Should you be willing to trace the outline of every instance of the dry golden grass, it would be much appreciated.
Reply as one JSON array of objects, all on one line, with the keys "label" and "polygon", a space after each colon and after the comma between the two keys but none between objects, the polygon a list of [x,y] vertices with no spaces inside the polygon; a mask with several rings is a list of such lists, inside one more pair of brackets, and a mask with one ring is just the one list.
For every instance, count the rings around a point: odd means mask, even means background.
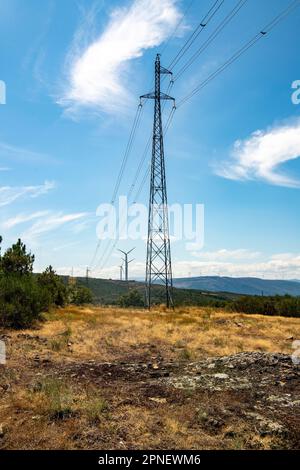
[{"label": "dry golden grass", "polygon": [[[5,438],[0,439],[0,447],[17,449],[32,448],[57,448],[61,449],[90,448],[189,448],[193,449],[240,448],[269,448],[274,445],[269,438],[260,439],[243,420],[231,421],[218,431],[207,428],[206,418],[213,407],[219,406],[221,410],[232,403],[232,395],[212,396],[208,393],[170,390],[162,391],[152,384],[115,379],[110,382],[105,379],[97,385],[85,377],[86,362],[93,360],[100,363],[125,361],[129,362],[148,361],[155,365],[155,361],[195,361],[212,356],[230,355],[244,351],[254,351],[291,353],[291,337],[300,339],[300,320],[294,318],[272,317],[229,313],[209,308],[181,308],[171,312],[159,307],[150,311],[109,307],[67,307],[47,314],[46,320],[35,329],[19,331],[9,331],[8,362],[1,377],[0,384],[6,392],[0,396],[0,423],[5,431]],[[80,374],[75,377],[70,373],[65,373],[66,367],[83,364]],[[42,359],[48,359],[44,367],[40,366]]]},{"label": "dry golden grass", "polygon": [[64,344],[56,351],[59,355],[68,353],[65,339],[67,335],[72,342],[73,357],[90,357],[91,353],[99,360],[109,361],[124,354],[152,346],[159,350],[166,358],[195,360],[209,356],[227,355],[247,351],[277,352],[290,353],[291,349],[290,337],[300,337],[300,319],[231,313],[207,308],[183,308],[177,309],[173,312],[165,312],[158,309],[150,311],[113,308],[87,308],[69,307],[52,313],[48,318],[52,321],[45,322],[38,334],[54,341],[60,341]]}]

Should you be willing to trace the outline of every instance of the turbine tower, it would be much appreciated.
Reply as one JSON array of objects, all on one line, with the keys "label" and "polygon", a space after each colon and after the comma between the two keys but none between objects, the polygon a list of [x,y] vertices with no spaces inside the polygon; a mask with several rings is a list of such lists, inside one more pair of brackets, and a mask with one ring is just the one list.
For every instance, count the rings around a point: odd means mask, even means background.
[{"label": "turbine tower", "polygon": [[136,248],[133,248],[127,252],[124,251],[119,249],[118,251],[120,251],[123,255],[124,253],[124,258],[121,259],[124,261],[125,267],[125,280],[127,283],[128,285],[128,267],[129,265],[133,260],[134,259],[128,260],[128,255]]},{"label": "turbine tower", "polygon": [[157,54],[155,62],[155,91],[140,97],[140,99],[154,99],[154,114],[153,133],[150,186],[148,225],[147,257],[146,264],[146,305],[150,310],[152,298],[151,298],[153,283],[157,282],[164,285],[165,291],[165,299],[167,307],[173,307],[171,254],[170,247],[167,196],[165,166],[163,137],[161,107],[161,100],[172,100],[175,107],[175,100],[170,96],[161,92],[161,74],[168,74],[172,75],[172,73],[160,65],[160,54]]}]

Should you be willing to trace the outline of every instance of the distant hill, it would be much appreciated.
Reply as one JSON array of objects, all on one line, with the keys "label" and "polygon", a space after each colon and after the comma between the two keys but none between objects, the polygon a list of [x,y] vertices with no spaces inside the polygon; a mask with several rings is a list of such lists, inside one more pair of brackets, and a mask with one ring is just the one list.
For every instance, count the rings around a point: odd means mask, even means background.
[{"label": "distant hill", "polygon": [[208,276],[200,276],[202,277],[179,278],[173,280],[174,286],[178,288],[191,289],[214,292],[227,292],[239,294],[256,295],[283,295],[288,294],[294,296],[300,296],[300,283],[297,281],[275,280],[270,280],[248,277],[236,278],[230,277]]},{"label": "distant hill", "polygon": [[[175,305],[196,305],[201,306],[221,304],[221,305],[227,301],[235,299],[237,295],[227,293],[205,292],[192,289],[179,288],[175,288],[173,294]],[[109,305],[116,304],[120,296],[128,292],[128,287],[125,281],[114,280],[108,279],[90,278],[88,282],[88,287],[92,290],[94,297],[95,304]],[[152,299],[153,303],[164,303],[164,288],[160,285],[154,285]],[[143,298],[145,293],[145,285],[143,282],[133,281],[129,281],[129,288],[138,290]],[[85,277],[77,277],[76,282],[86,286],[87,282]],[[62,276],[65,282],[68,282],[68,276]]]}]

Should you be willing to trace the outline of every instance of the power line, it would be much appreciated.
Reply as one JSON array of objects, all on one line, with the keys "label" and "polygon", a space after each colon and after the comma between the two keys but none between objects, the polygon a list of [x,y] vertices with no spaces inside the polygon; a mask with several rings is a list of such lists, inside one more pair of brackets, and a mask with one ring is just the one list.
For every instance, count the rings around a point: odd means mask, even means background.
[{"label": "power line", "polygon": [[[128,193],[128,198],[130,198],[134,190],[139,176],[142,170],[143,165],[147,157],[152,137],[152,132],[151,132],[144,150],[140,161]],[[102,255],[96,265],[96,267],[101,265],[102,261],[109,247],[111,241],[108,241],[107,247],[105,249]],[[171,80],[166,91],[167,95],[169,92],[173,85],[173,81]],[[98,243],[99,246],[96,254],[96,256],[98,252],[101,245],[101,238]],[[166,109],[165,108],[166,102],[164,102],[162,110]],[[144,176],[142,181],[142,185],[146,182],[144,180],[145,176],[144,174]],[[169,115],[167,122],[168,123],[170,117]],[[95,257],[93,261],[94,262],[96,257]],[[172,113],[172,109],[171,111],[170,115]],[[141,188],[142,191],[142,186]]]},{"label": "power line", "polygon": [[[148,176],[150,172],[150,164],[149,164],[146,169],[146,170],[142,179],[139,187],[134,199],[134,204],[136,204],[136,202],[144,186]],[[176,109],[175,107],[172,107],[171,111],[165,126],[164,131],[164,135],[166,135],[174,116]]]},{"label": "power line", "polygon": [[161,53],[162,54],[164,53],[170,42],[174,37],[175,36],[177,31],[183,22],[183,21],[187,15],[192,6],[195,1],[196,0],[191,0],[184,12],[182,16],[177,24],[174,29],[172,33],[169,37],[162,50]]},{"label": "power line", "polygon": [[[142,104],[140,103],[137,108],[134,118],[129,137],[123,157],[121,165],[112,195],[111,204],[115,203],[116,196],[120,186],[122,179],[126,166],[133,144],[137,130],[139,125],[142,112]],[[98,241],[89,266],[92,267],[95,261],[103,239],[98,240]]]},{"label": "power line", "polygon": [[132,147],[137,129],[139,124],[142,110],[142,104],[140,103],[137,108],[137,110],[131,131],[125,152],[123,158],[121,166],[115,186],[113,194],[111,203],[114,204],[115,200],[125,169]]},{"label": "power line", "polygon": [[[140,161],[138,166],[134,177],[133,182],[130,187],[129,194],[128,192],[128,197],[130,197],[135,187],[137,181],[142,169],[144,163],[147,157],[148,152],[150,148],[151,141],[152,135],[152,131],[151,131]],[[169,93],[173,85],[173,81],[171,80],[166,91],[166,94],[170,94]],[[162,111],[164,111],[166,103],[166,101],[164,101],[162,109]]]},{"label": "power line", "polygon": [[[118,238],[114,242],[110,249],[107,247],[97,265],[102,270],[105,266],[113,251],[119,242]],[[134,197],[134,204],[135,202],[139,196],[144,186],[148,176],[150,172],[150,165],[148,165],[147,168],[140,185]],[[166,122],[166,124],[164,130],[164,134],[165,136],[170,126],[172,119],[173,119],[176,108],[172,107],[170,114]],[[124,226],[125,225],[123,225],[122,230]],[[106,250],[109,249],[109,251]]]},{"label": "power line", "polygon": [[235,6],[226,16],[220,23],[217,27],[204,43],[198,49],[182,67],[177,73],[173,80],[178,80],[182,75],[192,64],[199,56],[203,52],[207,49],[207,48],[212,42],[223,30],[227,25],[238,13],[248,0],[239,0]]},{"label": "power line", "polygon": [[202,18],[193,32],[171,62],[168,67],[169,69],[173,69],[176,65],[190,48],[200,34],[206,26],[214,16],[220,8],[224,2],[224,0],[216,0],[208,11],[203,18]]},{"label": "power line", "polygon": [[[300,0],[296,0],[280,13],[258,33],[243,46],[230,58],[214,72],[211,74],[193,90],[180,101],[177,107],[180,107],[184,104],[234,62],[257,42],[274,28],[299,5]],[[202,52],[222,30],[226,25],[238,12],[246,2],[248,0],[240,0],[234,8],[220,24],[208,39],[198,50],[181,70],[177,74],[177,79],[184,72],[183,68],[190,66],[190,62],[192,58],[197,56]],[[123,159],[112,200],[114,202],[124,171],[126,164],[132,145],[137,126],[138,114],[142,109],[138,108]],[[129,193],[131,195],[136,184],[146,158],[150,146],[151,138],[151,134],[150,136],[135,175],[134,180],[130,188]],[[134,201],[136,201],[143,188],[149,174],[150,168],[148,166],[135,196]],[[186,49],[184,49],[191,39],[195,37],[197,28],[173,60],[172,63],[178,58],[180,53],[182,54],[180,58],[185,54]],[[101,269],[104,267],[114,248],[119,240],[116,240],[102,264]],[[171,122],[175,111],[173,108],[166,124],[165,134]],[[104,252],[98,264],[99,265],[105,256],[108,248]],[[212,8],[218,3],[216,1]],[[101,240],[97,243],[101,244]],[[94,256],[93,263],[96,258]]]},{"label": "power line", "polygon": [[285,9],[279,14],[258,33],[252,38],[248,42],[232,55],[229,59],[214,72],[212,73],[202,82],[193,90],[188,94],[179,102],[177,107],[179,108],[200,91],[209,83],[227,68],[249,49],[253,46],[273,29],[287,16],[298,6],[299,6],[300,0],[297,0],[293,2]]},{"label": "power line", "polygon": [[[202,23],[206,22],[205,26],[214,16],[224,2],[224,0],[216,0],[200,22],[195,30],[175,57],[171,63],[174,67],[178,63],[197,38],[204,27]],[[113,193],[111,203],[114,204],[125,169],[135,136],[136,131],[138,127],[141,114],[141,102],[136,112],[125,152],[123,158]],[[140,162],[136,171],[134,179],[129,191],[129,196],[133,191],[150,148],[151,138],[151,133],[148,140]],[[193,4],[195,0],[192,0],[186,9],[183,16],[178,23],[163,50],[165,50],[172,37],[175,35],[177,30]],[[90,266],[93,266],[102,243],[102,238],[97,243],[94,253],[91,260]],[[170,81],[167,93],[168,94],[174,81]],[[145,175],[141,183],[144,183]],[[164,102],[163,108],[164,110],[165,103]]]}]

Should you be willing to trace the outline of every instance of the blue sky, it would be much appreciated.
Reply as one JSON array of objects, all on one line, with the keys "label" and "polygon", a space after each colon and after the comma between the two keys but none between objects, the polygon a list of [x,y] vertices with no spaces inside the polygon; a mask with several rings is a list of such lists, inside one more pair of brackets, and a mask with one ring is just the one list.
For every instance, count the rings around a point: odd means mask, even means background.
[{"label": "blue sky", "polygon": [[[96,207],[110,201],[140,95],[150,91],[155,54],[162,51],[161,62],[167,67],[198,23],[214,2],[210,0],[194,1],[172,37],[174,31],[191,0],[112,0],[108,1],[36,0],[2,0],[0,10],[1,67],[0,78],[7,85],[6,105],[0,105],[0,227],[4,248],[21,236],[36,255],[36,270],[44,269],[50,262],[59,272],[83,274],[91,260],[96,244]],[[184,240],[172,243],[173,270],[176,277],[201,274],[254,275],[270,278],[300,278],[299,220],[300,186],[300,106],[292,103],[292,83],[300,77],[298,52],[300,12],[299,7],[236,62],[176,111],[165,141],[169,203],[205,204],[205,242],[202,250],[188,252]],[[286,0],[248,0],[235,17],[174,85],[171,93],[178,102],[221,65],[250,38],[258,32],[290,3]],[[121,184],[119,194],[127,194],[151,129],[153,102],[145,105],[136,139]],[[117,248],[126,249],[136,245],[131,276],[143,277],[145,257],[144,241],[122,241],[115,247],[102,270],[95,266],[92,275],[118,277],[120,260]],[[178,70],[211,34],[239,0],[225,0],[215,16],[174,71]],[[137,201],[147,204],[148,180]],[[97,261],[108,244],[106,240],[100,246]]]}]

